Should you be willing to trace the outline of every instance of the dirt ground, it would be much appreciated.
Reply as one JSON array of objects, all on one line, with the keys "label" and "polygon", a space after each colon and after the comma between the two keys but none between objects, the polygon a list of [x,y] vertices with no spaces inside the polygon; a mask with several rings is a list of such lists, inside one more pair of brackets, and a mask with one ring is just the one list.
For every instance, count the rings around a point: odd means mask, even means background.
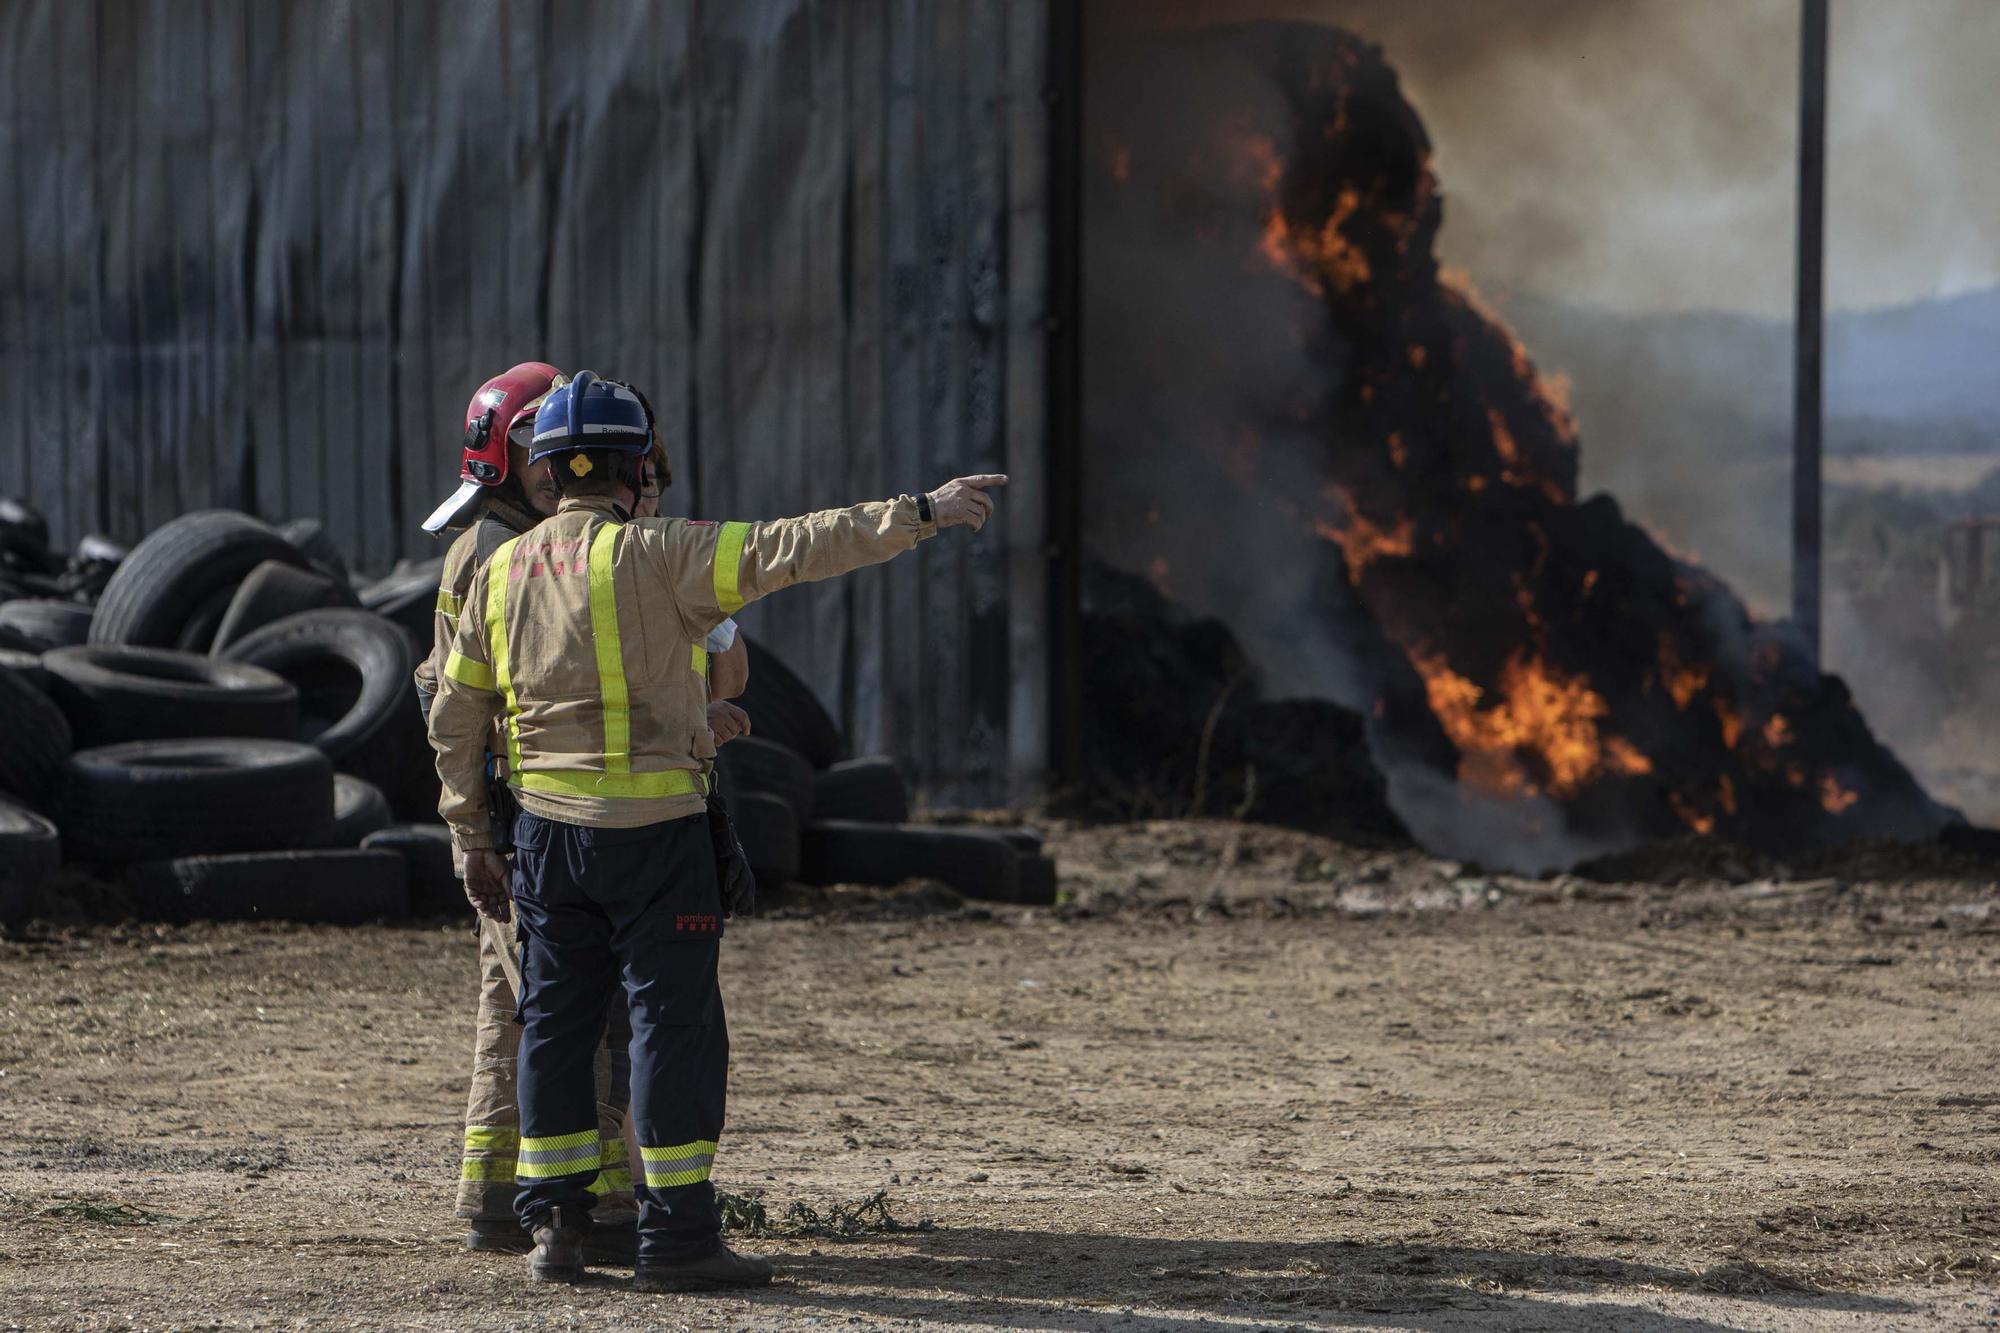
[{"label": "dirt ground", "polygon": [[1053,911],[962,909],[941,892],[827,893],[731,930],[724,965],[735,1046],[731,1117],[716,1178],[780,1216],[796,1201],[822,1211],[882,1191],[901,1230],[742,1239],[781,1266],[779,1283],[750,1297],[634,1297],[611,1270],[579,1288],[530,1288],[518,1259],[465,1253],[451,1208],[476,966],[468,931],[442,925],[344,930],[265,926],[39,928],[0,944],[0,1327],[547,1329],[591,1327],[1225,1328],[1774,1330],[2000,1328],[2000,889],[1963,865],[1855,860],[1832,868],[1713,867],[1678,885],[1497,879],[1431,860],[1220,823],[1073,830],[1054,839],[1071,902]]}]

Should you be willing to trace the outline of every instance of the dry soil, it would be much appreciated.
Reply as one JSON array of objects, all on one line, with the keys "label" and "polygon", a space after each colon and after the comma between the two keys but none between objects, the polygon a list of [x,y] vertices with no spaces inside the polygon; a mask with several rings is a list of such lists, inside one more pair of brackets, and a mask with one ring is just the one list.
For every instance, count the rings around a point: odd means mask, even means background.
[{"label": "dry soil", "polygon": [[0,1327],[538,1329],[620,1327],[1253,1328],[1779,1330],[2000,1327],[2000,892],[1973,869],[1866,859],[1805,872],[1711,866],[1677,884],[1491,878],[1427,859],[1223,824],[1156,824],[1067,831],[1055,839],[1070,902],[1058,910],[962,908],[940,891],[823,894],[730,930],[724,965],[736,1056],[719,1181],[781,1219],[794,1202],[822,1213],[881,1191],[899,1230],[741,1238],[781,1266],[776,1286],[742,1298],[634,1297],[613,1269],[576,1288],[530,1288],[518,1260],[465,1253],[451,1208],[476,963],[465,927],[41,926],[0,945]]}]

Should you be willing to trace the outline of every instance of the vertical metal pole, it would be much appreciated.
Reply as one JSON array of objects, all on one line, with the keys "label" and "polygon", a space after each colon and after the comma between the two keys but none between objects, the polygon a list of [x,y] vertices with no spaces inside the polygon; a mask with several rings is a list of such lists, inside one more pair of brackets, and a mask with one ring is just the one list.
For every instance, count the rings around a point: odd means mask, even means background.
[{"label": "vertical metal pole", "polygon": [[1050,129],[1049,254],[1047,533],[1050,541],[1051,727],[1050,755],[1057,787],[1072,790],[1083,778],[1083,513],[1081,441],[1082,383],[1082,175],[1084,4],[1048,0]]},{"label": "vertical metal pole", "polygon": [[1816,659],[1820,656],[1821,638],[1824,191],[1828,0],[1802,0],[1795,330],[1795,378],[1793,492],[1793,617]]}]

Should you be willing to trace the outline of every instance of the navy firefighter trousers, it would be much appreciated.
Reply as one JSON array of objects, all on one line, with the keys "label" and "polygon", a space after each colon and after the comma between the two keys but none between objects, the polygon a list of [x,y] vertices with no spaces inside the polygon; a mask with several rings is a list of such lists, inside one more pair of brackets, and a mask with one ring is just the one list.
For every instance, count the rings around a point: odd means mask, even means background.
[{"label": "navy firefighter trousers", "polygon": [[591,1054],[614,997],[630,1006],[632,1107],[645,1178],[634,1183],[639,1203],[639,1255],[646,1262],[698,1257],[718,1243],[719,1218],[709,1172],[724,1118],[729,1043],[717,975],[722,908],[708,820],[698,815],[624,830],[573,825],[523,812],[515,818],[512,893],[523,950],[523,1028],[517,1069],[521,1132],[515,1209],[523,1226],[531,1230],[559,1205],[566,1220],[587,1218],[600,1152]]}]

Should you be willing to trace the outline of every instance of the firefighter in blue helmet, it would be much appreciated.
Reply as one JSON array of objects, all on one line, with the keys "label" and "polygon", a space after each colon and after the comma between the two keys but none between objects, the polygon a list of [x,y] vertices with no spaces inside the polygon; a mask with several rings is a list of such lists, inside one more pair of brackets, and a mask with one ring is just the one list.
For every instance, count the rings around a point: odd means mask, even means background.
[{"label": "firefighter in blue helmet", "polygon": [[[718,524],[633,516],[656,439],[645,402],[629,388],[585,372],[548,396],[537,417],[531,456],[549,460],[562,499],[556,516],[501,546],[473,579],[429,719],[447,821],[465,858],[467,893],[486,916],[518,919],[524,950],[517,1214],[534,1239],[530,1276],[572,1282],[582,1271],[601,1147],[590,1080],[590,1044],[621,981],[632,1027],[632,1105],[643,1165],[636,1286],[642,1290],[694,1290],[768,1283],[771,1267],[723,1245],[710,1173],[723,1123],[728,1044],[716,971],[726,903],[722,875],[731,850],[708,815],[707,778],[714,747],[690,661],[710,630],[752,599],[891,558],[947,526],[982,527],[1004,476],[959,477],[933,492],[769,522]],[[498,721],[516,814],[512,871],[493,848],[483,771],[484,742]]]}]

